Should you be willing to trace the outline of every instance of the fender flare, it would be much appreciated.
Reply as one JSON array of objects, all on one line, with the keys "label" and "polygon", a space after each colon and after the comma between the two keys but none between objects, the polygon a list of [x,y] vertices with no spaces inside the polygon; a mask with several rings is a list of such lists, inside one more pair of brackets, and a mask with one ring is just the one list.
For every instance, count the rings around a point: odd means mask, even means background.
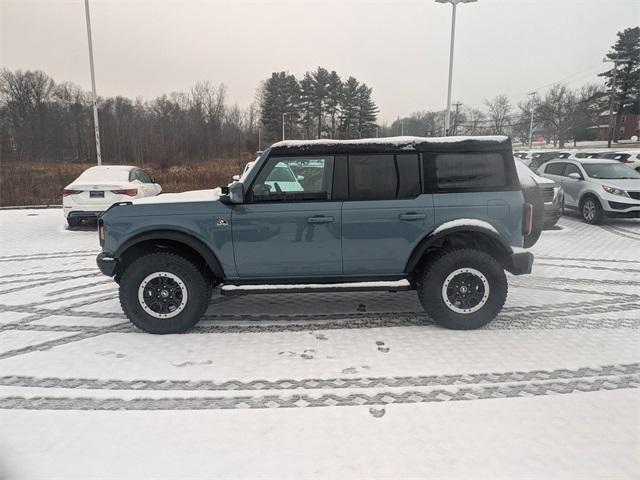
[{"label": "fender flare", "polygon": [[479,225],[460,225],[442,229],[436,233],[427,234],[418,244],[412,252],[407,262],[405,269],[405,273],[409,274],[413,271],[420,261],[423,255],[429,247],[437,243],[444,238],[454,233],[480,233],[488,237],[503,249],[506,255],[510,255],[514,252],[511,247],[493,228],[484,227]]},{"label": "fender flare", "polygon": [[168,240],[184,244],[192,249],[202,256],[211,270],[217,278],[224,279],[224,271],[217,257],[209,247],[204,242],[189,234],[175,230],[151,230],[139,234],[129,239],[120,246],[113,256],[118,259],[130,248],[142,242],[153,240]]}]

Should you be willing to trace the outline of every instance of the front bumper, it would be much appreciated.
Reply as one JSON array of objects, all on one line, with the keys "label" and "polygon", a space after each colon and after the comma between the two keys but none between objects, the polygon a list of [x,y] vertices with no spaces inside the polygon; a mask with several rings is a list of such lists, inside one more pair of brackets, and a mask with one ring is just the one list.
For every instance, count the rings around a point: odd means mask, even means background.
[{"label": "front bumper", "polygon": [[605,215],[612,217],[635,218],[640,218],[640,205],[637,201],[633,203],[629,203],[624,201],[616,201],[608,200],[607,203],[608,208],[604,210]]},{"label": "front bumper", "polygon": [[107,255],[104,252],[99,254],[96,258],[97,265],[101,272],[105,275],[111,277],[114,275],[117,264],[117,259]]},{"label": "front bumper", "polygon": [[515,275],[531,274],[534,257],[530,252],[515,252],[511,254],[506,270]]}]

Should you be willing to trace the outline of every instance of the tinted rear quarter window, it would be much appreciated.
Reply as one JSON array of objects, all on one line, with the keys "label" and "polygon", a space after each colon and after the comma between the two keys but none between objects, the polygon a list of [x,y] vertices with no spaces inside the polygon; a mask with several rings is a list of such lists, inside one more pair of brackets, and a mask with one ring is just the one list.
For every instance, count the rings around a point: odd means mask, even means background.
[{"label": "tinted rear quarter window", "polygon": [[418,154],[399,154],[369,155],[349,155],[349,200],[386,200],[415,198],[421,193]]},{"label": "tinted rear quarter window", "polygon": [[435,159],[437,188],[442,189],[464,189],[481,188],[504,187],[506,183],[505,162],[502,153],[455,153],[437,154]]}]

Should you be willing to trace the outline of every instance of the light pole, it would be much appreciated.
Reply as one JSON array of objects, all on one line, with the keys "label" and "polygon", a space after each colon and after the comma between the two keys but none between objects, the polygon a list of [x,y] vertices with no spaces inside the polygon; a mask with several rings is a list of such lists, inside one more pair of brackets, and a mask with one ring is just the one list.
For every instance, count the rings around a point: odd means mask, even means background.
[{"label": "light pole", "polygon": [[282,115],[282,139],[284,142],[285,138],[285,117],[290,114],[287,112],[283,112]]},{"label": "light pole", "polygon": [[92,100],[93,106],[94,126],[96,150],[97,162],[99,166],[102,164],[101,155],[100,140],[99,125],[95,79],[93,53],[89,5],[89,1],[85,0],[85,8],[87,31],[90,66],[91,81],[92,87]]},{"label": "light pole", "polygon": [[611,84],[610,102],[609,107],[608,130],[608,144],[607,148],[611,148],[612,138],[615,142],[616,132],[615,128],[617,122],[614,122],[612,128],[613,107],[616,94],[616,83],[618,63],[628,61],[628,59],[616,57],[615,59],[609,59],[607,58],[603,59],[603,62],[613,62],[614,64],[613,74]]},{"label": "light pole", "polygon": [[529,148],[531,151],[532,145],[533,125],[534,117],[535,101],[537,93],[538,92],[532,92],[527,95],[531,96],[531,114],[530,119],[529,140]]},{"label": "light pole", "polygon": [[471,3],[478,0],[434,0],[438,3],[450,3],[452,6],[452,14],[451,35],[450,48],[449,71],[448,83],[447,104],[445,119],[445,136],[449,136],[450,124],[452,83],[454,47],[455,33],[456,9],[458,3]]}]

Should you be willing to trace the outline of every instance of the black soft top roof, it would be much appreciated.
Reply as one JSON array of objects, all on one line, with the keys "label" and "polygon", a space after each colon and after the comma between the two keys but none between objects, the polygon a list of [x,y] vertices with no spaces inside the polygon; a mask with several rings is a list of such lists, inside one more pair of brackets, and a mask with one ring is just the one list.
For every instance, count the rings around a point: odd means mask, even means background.
[{"label": "black soft top roof", "polygon": [[331,140],[327,139],[313,140],[292,140],[277,142],[271,146],[271,154],[334,154],[357,153],[391,153],[400,151],[441,152],[459,152],[482,151],[511,150],[511,139],[506,136],[479,136],[467,137],[463,136],[449,137],[424,137],[402,136],[398,137],[375,138],[352,140]]}]

